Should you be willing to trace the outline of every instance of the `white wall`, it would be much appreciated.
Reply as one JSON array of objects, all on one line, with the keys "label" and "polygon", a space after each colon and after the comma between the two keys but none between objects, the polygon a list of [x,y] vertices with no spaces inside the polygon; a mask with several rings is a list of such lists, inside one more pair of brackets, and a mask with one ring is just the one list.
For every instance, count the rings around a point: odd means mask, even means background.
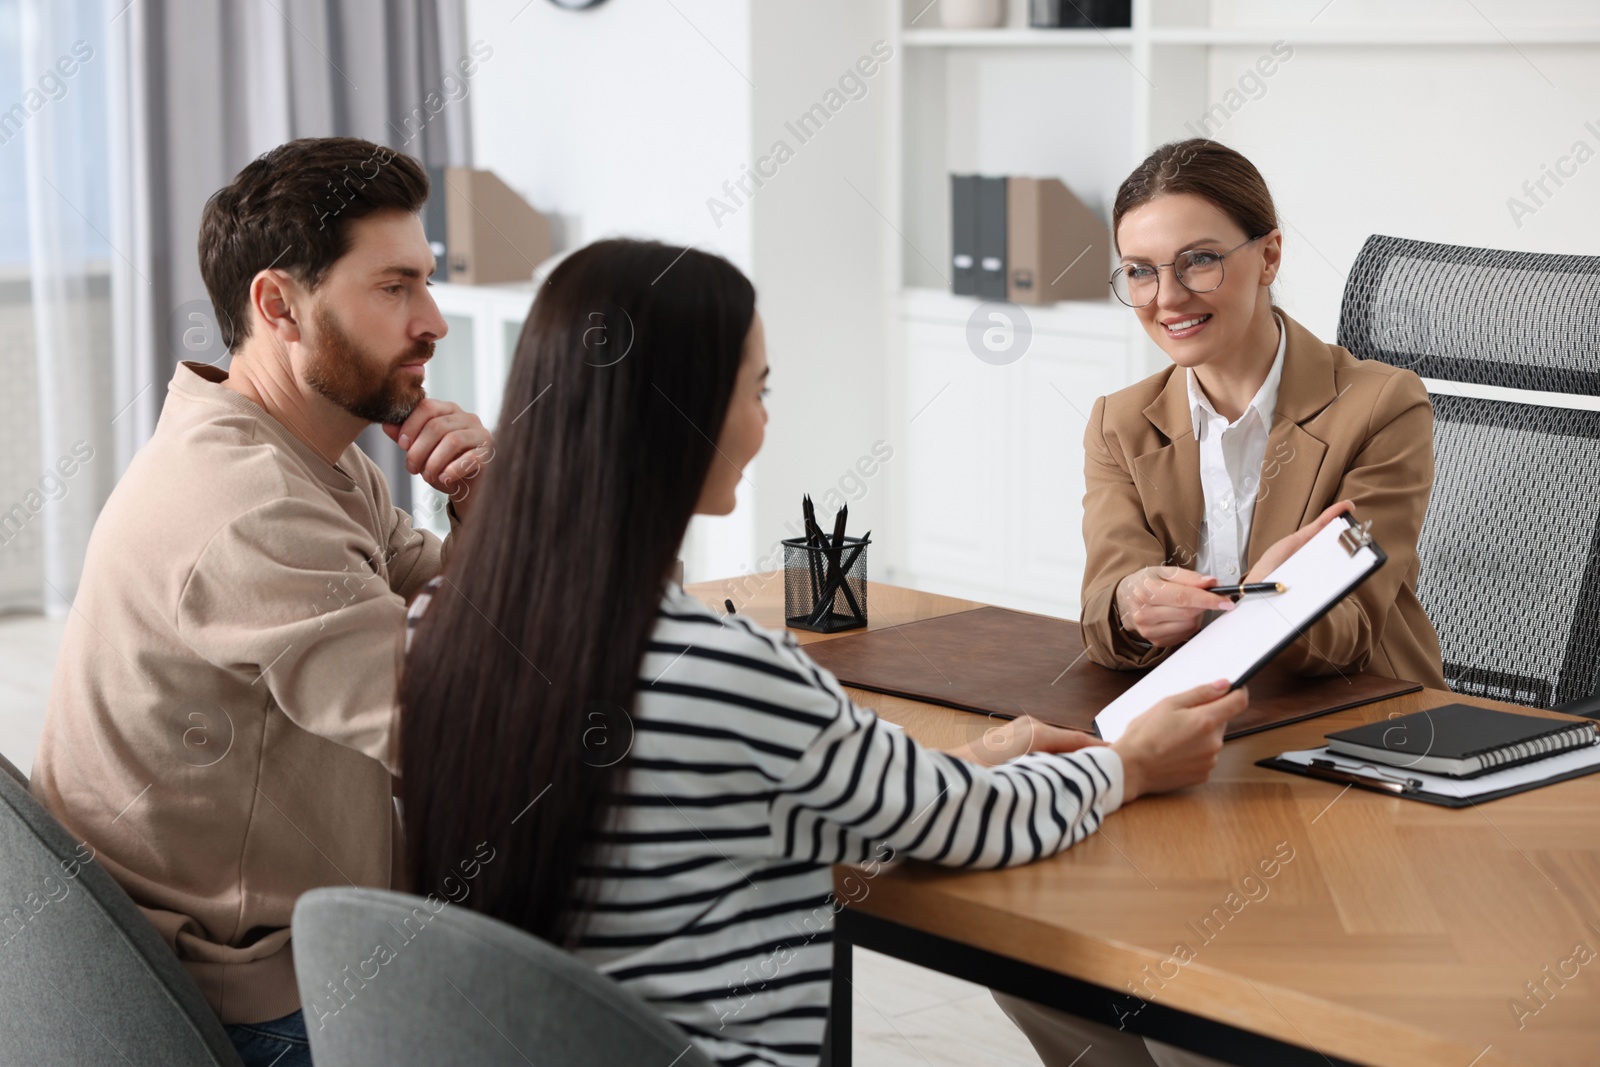
[{"label": "white wall", "polygon": [[[474,166],[493,170],[539,210],[564,217],[569,248],[611,235],[652,238],[723,254],[747,272],[751,269],[751,216],[743,211],[715,226],[704,202],[751,157],[750,30],[748,0],[612,0],[590,11],[568,12],[542,0],[467,0],[467,39],[494,49],[471,84]],[[696,519],[684,549],[689,581],[731,572],[754,552],[754,517],[748,485],[741,485],[739,510],[726,519]],[[760,461],[749,474],[759,483]]]},{"label": "white wall", "polygon": [[718,228],[709,217],[704,200],[750,156],[749,15],[748,0],[615,0],[583,13],[564,11],[543,0],[467,0],[467,35],[495,50],[472,83],[473,133],[476,166],[492,169],[544,212],[578,217],[573,246],[611,235],[646,236],[718,252],[748,270],[750,259],[750,220],[738,214]]},{"label": "white wall", "polygon": [[[1251,158],[1268,179],[1285,225],[1285,262],[1279,299],[1289,313],[1326,340],[1334,340],[1345,275],[1367,236],[1374,233],[1484,247],[1594,255],[1600,251],[1600,47],[1527,44],[1486,46],[1296,46],[1293,33],[1284,37],[1294,56],[1279,66],[1258,99],[1249,99],[1215,135]],[[1338,0],[1314,25],[1324,31],[1388,17],[1412,26],[1484,28],[1473,6],[1448,0],[1380,7],[1357,0]],[[1479,2],[1482,13],[1502,27],[1600,24],[1600,4],[1543,0],[1521,4]],[[1195,119],[1232,87],[1264,48],[1214,48],[1210,62],[1210,101],[1195,103]],[[1231,0],[1212,4],[1217,26],[1254,22],[1275,26],[1293,24],[1292,6]],[[1590,160],[1535,205],[1521,187],[1569,154],[1580,139],[1597,158]],[[1507,202],[1513,196],[1535,208],[1515,220]]]},{"label": "white wall", "polygon": [[[754,227],[754,272],[767,331],[772,372],[768,435],[756,481],[758,560],[767,570],[782,561],[772,555],[777,539],[794,534],[786,525],[799,522],[802,493],[812,494],[823,528],[831,530],[835,507],[848,501],[850,534],[874,530],[875,542],[895,535],[886,522],[889,485],[900,473],[893,459],[879,464],[871,449],[880,440],[893,451],[884,396],[888,355],[884,326],[890,298],[885,264],[900,240],[885,217],[895,212],[889,200],[886,131],[891,75],[887,66],[904,61],[889,49],[888,5],[860,0],[808,0],[803,4],[753,0],[754,152],[765,157],[780,140],[795,153],[748,201]],[[838,108],[803,144],[794,132],[798,117],[817,104]]]},{"label": "white wall", "polygon": [[[803,4],[748,0],[611,0],[590,11],[571,14],[539,0],[468,0],[468,38],[495,49],[472,84],[475,165],[494,170],[539,209],[571,220],[566,241],[571,248],[610,234],[650,237],[722,253],[750,274],[757,287],[773,371],[767,446],[739,487],[739,509],[728,519],[696,519],[684,551],[689,581],[748,573],[777,563],[772,551],[808,490],[830,523],[829,491],[852,502],[851,532],[862,533],[881,510],[893,465],[862,479],[856,466],[887,435],[884,398],[885,258],[896,238],[888,222],[884,134],[889,78],[880,72],[840,91],[840,78],[889,34],[887,5],[859,0],[824,0]],[[826,122],[802,140],[786,125],[818,103],[834,105]],[[758,188],[745,176],[782,139],[793,156],[763,165],[769,175]]]}]

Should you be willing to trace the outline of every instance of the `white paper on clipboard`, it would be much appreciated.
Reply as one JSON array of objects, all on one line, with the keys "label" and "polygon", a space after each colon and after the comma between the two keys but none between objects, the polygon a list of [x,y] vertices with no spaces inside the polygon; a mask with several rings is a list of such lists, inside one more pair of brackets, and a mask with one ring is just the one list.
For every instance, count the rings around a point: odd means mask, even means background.
[{"label": "white paper on clipboard", "polygon": [[[1333,521],[1264,580],[1283,583],[1288,589],[1284,594],[1243,598],[1234,610],[1216,619],[1099,713],[1095,721],[1102,738],[1115,743],[1131,720],[1167,697],[1225,677],[1235,687],[1278,653],[1387,559],[1370,538],[1353,533],[1362,529],[1345,515]],[[1352,552],[1345,541],[1364,541]]]}]

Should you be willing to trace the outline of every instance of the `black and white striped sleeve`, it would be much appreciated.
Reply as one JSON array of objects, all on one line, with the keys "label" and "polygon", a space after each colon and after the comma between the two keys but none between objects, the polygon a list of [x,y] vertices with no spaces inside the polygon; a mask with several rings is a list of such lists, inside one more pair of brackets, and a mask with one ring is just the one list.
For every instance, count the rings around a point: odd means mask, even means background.
[{"label": "black and white striped sleeve", "polygon": [[789,650],[806,676],[818,711],[830,718],[776,787],[768,817],[775,847],[785,856],[817,863],[866,862],[880,843],[895,853],[950,866],[993,868],[1022,864],[1062,851],[1094,831],[1121,803],[1124,782],[1120,757],[1111,748],[1098,746],[1067,754],[1032,754],[997,767],[982,766],[922,746],[849,700],[834,678],[794,647]]}]

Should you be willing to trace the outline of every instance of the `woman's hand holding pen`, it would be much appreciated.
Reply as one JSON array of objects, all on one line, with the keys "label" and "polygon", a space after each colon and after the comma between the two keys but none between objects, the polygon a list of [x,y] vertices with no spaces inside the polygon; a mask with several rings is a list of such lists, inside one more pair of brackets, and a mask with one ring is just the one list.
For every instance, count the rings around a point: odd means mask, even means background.
[{"label": "woman's hand holding pen", "polygon": [[[1132,573],[1119,582],[1116,593],[1116,606],[1123,629],[1158,648],[1180,645],[1198,633],[1207,611],[1227,611],[1235,607],[1235,598],[1217,594],[1217,578],[1178,567],[1155,565]],[[1353,510],[1353,501],[1343,500],[1327,508],[1313,522],[1269,547],[1242,581],[1244,585],[1258,584],[1339,516]],[[1239,587],[1227,587],[1237,593]]]},{"label": "woman's hand holding pen", "polygon": [[1208,592],[1217,579],[1187,569],[1170,566],[1148,567],[1127,576],[1119,583],[1116,593],[1116,607],[1124,630],[1161,649],[1181,644],[1199,632],[1206,611],[1227,611],[1234,607],[1234,600]]}]

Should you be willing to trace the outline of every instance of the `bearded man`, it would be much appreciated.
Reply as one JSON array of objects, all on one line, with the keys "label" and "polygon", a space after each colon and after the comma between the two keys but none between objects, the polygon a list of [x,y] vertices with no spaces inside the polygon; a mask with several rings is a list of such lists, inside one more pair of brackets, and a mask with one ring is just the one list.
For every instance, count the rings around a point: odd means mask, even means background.
[{"label": "bearded man", "polygon": [[288,142],[249,164],[205,205],[199,243],[202,274],[232,359],[228,371],[190,362],[176,367],[156,431],[125,472],[96,523],[57,665],[44,734],[34,763],[33,791],[124,887],[175,951],[225,1025],[246,1063],[309,1064],[290,945],[290,911],[301,892],[324,885],[395,887],[401,867],[391,748],[398,665],[408,601],[441,570],[452,543],[417,529],[392,500],[380,470],[353,442],[374,421],[406,452],[407,468],[452,497],[451,525],[467,520],[493,443],[478,417],[424,395],[424,368],[448,328],[428,290],[435,263],[420,220],[429,180],[416,161],[363,140],[331,137]]}]

